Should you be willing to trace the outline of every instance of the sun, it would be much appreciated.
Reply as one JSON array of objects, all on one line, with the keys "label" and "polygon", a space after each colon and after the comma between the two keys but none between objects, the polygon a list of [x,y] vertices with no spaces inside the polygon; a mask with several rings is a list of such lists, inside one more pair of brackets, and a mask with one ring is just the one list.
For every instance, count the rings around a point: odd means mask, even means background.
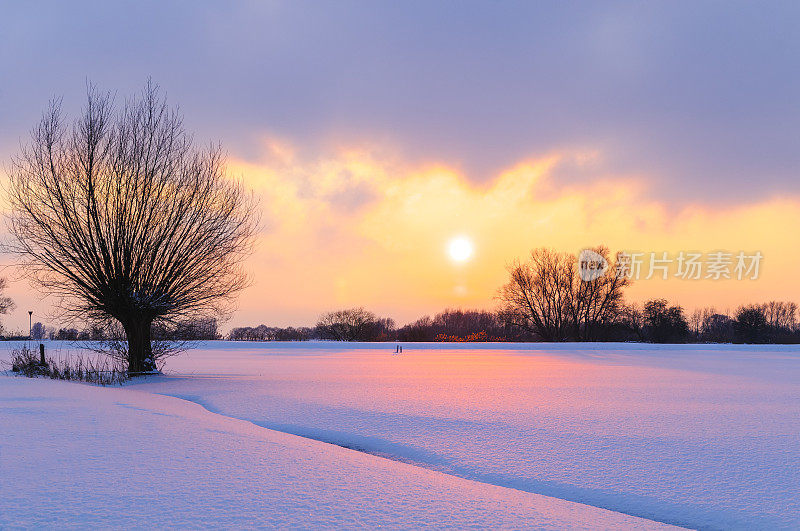
[{"label": "sun", "polygon": [[467,236],[457,236],[448,241],[447,248],[447,254],[452,261],[456,263],[464,263],[470,260],[474,253],[474,244]]}]

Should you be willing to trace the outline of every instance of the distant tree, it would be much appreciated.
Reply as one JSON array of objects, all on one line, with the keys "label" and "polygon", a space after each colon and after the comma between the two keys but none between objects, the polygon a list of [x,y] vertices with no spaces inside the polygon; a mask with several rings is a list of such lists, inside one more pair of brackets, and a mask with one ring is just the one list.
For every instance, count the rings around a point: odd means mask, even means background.
[{"label": "distant tree", "polygon": [[153,324],[220,315],[229,310],[236,294],[248,283],[240,264],[249,251],[256,226],[252,196],[237,182],[226,178],[222,152],[218,147],[196,150],[178,112],[167,105],[150,82],[141,97],[129,99],[117,113],[110,96],[90,89],[84,115],[71,126],[65,124],[59,103],[53,102],[32,134],[31,140],[12,161],[9,186],[10,212],[7,223],[13,242],[10,249],[18,255],[24,270],[47,293],[54,294],[64,310],[83,321],[119,322],[128,342],[124,350],[132,374],[155,369],[158,353],[153,351],[151,337]]},{"label": "distant tree", "polygon": [[273,339],[272,334],[272,329],[263,324],[257,327],[251,331],[252,336],[252,340],[265,341]]},{"label": "distant tree", "polygon": [[763,311],[768,324],[773,328],[785,331],[793,331],[796,327],[797,304],[793,302],[771,301],[763,305]]},{"label": "distant tree", "polygon": [[704,312],[699,341],[714,343],[733,342],[734,338],[733,320],[727,315],[717,313],[713,312]]},{"label": "distant tree", "polygon": [[79,331],[74,328],[61,328],[55,335],[54,339],[60,340],[73,341],[78,340],[79,336]]},{"label": "distant tree", "polygon": [[389,333],[394,331],[394,321],[390,319],[380,319],[373,313],[363,308],[356,308],[324,313],[319,319],[316,327],[322,337],[339,341],[366,341],[385,340],[389,339]]},{"label": "distant tree", "polygon": [[212,340],[219,339],[218,324],[217,319],[213,318],[207,318],[203,319],[192,319],[179,321],[169,328],[164,333],[164,338],[169,339],[174,338],[180,340]]},{"label": "distant tree", "polygon": [[270,330],[267,326],[263,324],[257,327],[240,327],[232,329],[229,335],[229,339],[241,341],[266,341],[270,339]]},{"label": "distant tree", "polygon": [[436,333],[451,336],[465,337],[474,334],[483,332],[488,336],[497,336],[502,334],[503,330],[503,325],[495,313],[482,310],[447,309],[435,316],[432,324],[436,329]]},{"label": "distant tree", "polygon": [[740,307],[737,311],[733,325],[736,341],[743,343],[765,343],[770,341],[770,329],[763,306],[753,305]]},{"label": "distant tree", "polygon": [[433,326],[433,322],[430,316],[425,316],[411,323],[404,326],[397,330],[397,339],[403,341],[433,341],[436,336],[435,330]]},{"label": "distant tree", "polygon": [[313,330],[307,327],[296,328],[292,327],[283,328],[277,327],[268,327],[262,324],[257,327],[238,327],[231,330],[228,335],[228,340],[241,341],[303,341],[311,339],[313,335]]},{"label": "distant tree", "polygon": [[484,341],[503,341],[518,337],[518,332],[509,328],[504,321],[499,318],[496,312],[482,310],[460,309],[446,309],[432,318],[427,316],[417,320],[397,330],[397,338],[404,341],[434,341],[445,340],[450,341],[471,339]]},{"label": "distant tree", "polygon": [[229,334],[229,339],[233,340],[244,341],[251,341],[256,340],[253,327],[236,327],[238,328],[233,328]]},{"label": "distant tree", "polygon": [[680,306],[670,306],[665,299],[655,299],[645,303],[643,312],[645,335],[650,341],[657,343],[681,343],[686,342],[689,332],[689,325]]},{"label": "distant tree", "polygon": [[702,310],[696,308],[691,314],[688,319],[689,329],[692,339],[698,340],[702,330],[703,314]]},{"label": "distant tree", "polygon": [[246,340],[246,332],[249,327],[236,327],[230,330],[228,335],[228,339],[232,341],[242,341]]},{"label": "distant tree", "polygon": [[274,340],[279,341],[304,341],[311,338],[312,332],[310,328],[304,327],[295,328],[293,327],[289,327],[285,328],[275,328],[273,334]]},{"label": "distant tree", "polygon": [[644,332],[645,321],[643,311],[640,305],[636,304],[627,304],[620,307],[618,314],[611,324],[612,328],[607,339],[619,341],[625,341],[632,340],[641,341],[645,339]]},{"label": "distant tree", "polygon": [[580,278],[576,256],[543,248],[534,249],[526,262],[514,262],[509,268],[509,280],[500,290],[498,297],[502,305],[500,313],[502,319],[511,324],[534,333],[545,341],[563,341],[569,339],[593,340],[600,327],[615,320],[622,310],[623,289],[629,284],[628,276],[616,274],[617,264],[609,259],[608,249],[602,246],[592,249],[609,263],[608,272],[590,280]]},{"label": "distant tree", "polygon": [[38,340],[44,339],[46,335],[46,328],[41,322],[37,322],[32,325],[31,330],[31,339]]}]

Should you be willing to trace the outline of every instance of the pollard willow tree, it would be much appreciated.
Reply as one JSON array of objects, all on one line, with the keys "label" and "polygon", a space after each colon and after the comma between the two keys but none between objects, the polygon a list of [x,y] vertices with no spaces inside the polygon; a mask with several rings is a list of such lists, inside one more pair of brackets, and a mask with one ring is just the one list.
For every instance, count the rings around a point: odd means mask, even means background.
[{"label": "pollard willow tree", "polygon": [[9,188],[10,210],[7,223],[12,236],[11,251],[17,254],[26,273],[47,293],[57,296],[61,309],[84,319],[120,324],[126,336],[128,367],[133,374],[157,369],[151,339],[151,325],[228,313],[236,295],[248,282],[241,263],[251,250],[257,223],[254,198],[241,182],[227,177],[221,148],[196,149],[178,111],[168,106],[155,85],[148,83],[143,93],[117,108],[110,96],[89,88],[87,104],[81,116],[69,126],[65,122],[59,101],[53,102],[31,133],[31,139],[12,160]]}]

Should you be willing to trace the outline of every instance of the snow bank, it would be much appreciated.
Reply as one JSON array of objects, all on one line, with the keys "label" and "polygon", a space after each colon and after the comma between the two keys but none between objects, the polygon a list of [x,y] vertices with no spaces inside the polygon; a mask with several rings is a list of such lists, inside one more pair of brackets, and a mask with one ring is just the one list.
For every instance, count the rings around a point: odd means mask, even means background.
[{"label": "snow bank", "polygon": [[102,388],[66,382],[0,377],[0,528],[35,527],[173,528],[278,526],[283,527],[374,527],[409,528],[425,526],[449,527],[622,528],[660,528],[660,524],[588,506],[463,479],[350,450],[261,428],[248,422],[222,417],[190,402],[128,389]]}]

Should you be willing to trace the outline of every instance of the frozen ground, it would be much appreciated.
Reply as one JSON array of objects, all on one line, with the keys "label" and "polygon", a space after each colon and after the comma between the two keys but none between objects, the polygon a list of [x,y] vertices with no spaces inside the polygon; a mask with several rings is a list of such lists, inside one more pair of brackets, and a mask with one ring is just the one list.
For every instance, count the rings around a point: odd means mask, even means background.
[{"label": "frozen ground", "polygon": [[101,388],[75,383],[0,377],[0,529],[31,528],[96,528],[140,529],[224,527],[363,528],[471,527],[602,528],[658,529],[660,524],[580,504],[481,483],[258,427],[251,423],[214,414],[193,403],[169,397],[116,388]]},{"label": "frozen ground", "polygon": [[140,392],[178,397],[202,405],[206,410],[275,430],[350,447],[480,482],[587,504],[658,521],[698,528],[800,528],[800,478],[796,471],[800,458],[800,350],[796,347],[606,345],[405,345],[405,354],[393,356],[394,345],[346,345],[325,343],[267,344],[213,342],[169,362],[166,376],[150,378],[126,387]]}]

